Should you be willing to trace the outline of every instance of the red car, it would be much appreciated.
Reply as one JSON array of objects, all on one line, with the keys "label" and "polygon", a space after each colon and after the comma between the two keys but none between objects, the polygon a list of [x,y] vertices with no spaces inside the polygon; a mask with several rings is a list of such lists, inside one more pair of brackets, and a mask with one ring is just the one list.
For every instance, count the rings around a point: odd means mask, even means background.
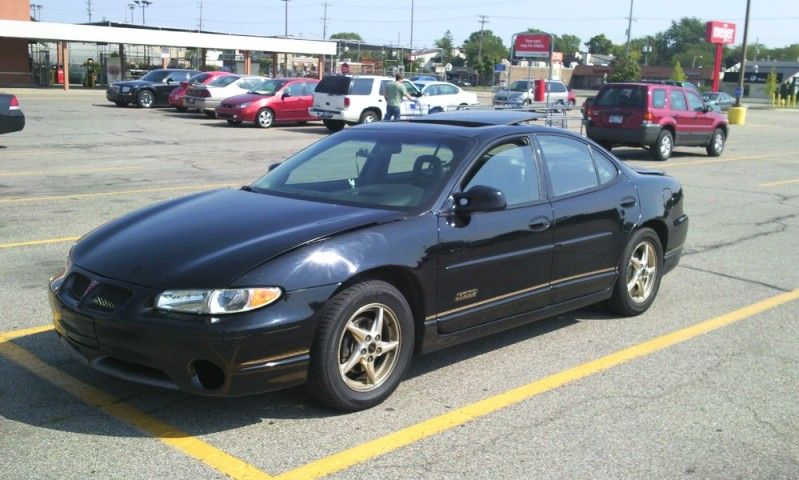
[{"label": "red car", "polygon": [[235,96],[224,99],[215,110],[217,118],[224,119],[231,125],[239,125],[243,122],[254,122],[257,127],[268,128],[276,122],[297,122],[302,123],[319,119],[310,115],[308,111],[313,102],[313,92],[319,80],[304,78],[279,78],[267,80],[256,89],[245,94]]},{"label": "red car", "polygon": [[230,75],[230,72],[216,71],[210,71],[197,74],[192,77],[187,81],[180,82],[179,86],[172,90],[168,98],[169,105],[174,107],[180,111],[186,111],[187,109],[183,104],[183,99],[190,85],[197,84],[206,84],[218,77],[224,75]]}]

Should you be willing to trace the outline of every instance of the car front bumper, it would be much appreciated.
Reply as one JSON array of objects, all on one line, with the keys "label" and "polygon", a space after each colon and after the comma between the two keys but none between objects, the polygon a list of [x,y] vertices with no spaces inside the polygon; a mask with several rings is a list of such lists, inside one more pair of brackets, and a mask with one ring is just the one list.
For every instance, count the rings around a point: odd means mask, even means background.
[{"label": "car front bumper", "polygon": [[215,110],[217,118],[227,120],[247,122],[254,122],[258,109],[230,107],[224,107],[220,105]]},{"label": "car front bumper", "polygon": [[109,101],[114,102],[119,102],[134,103],[136,100],[135,92],[132,89],[126,92],[119,90],[108,89],[106,92],[106,97]]},{"label": "car front bumper", "polygon": [[[67,274],[50,281],[49,297],[55,329],[68,350],[83,363],[101,372],[131,381],[203,395],[224,397],[245,395],[275,390],[305,383],[311,346],[316,324],[317,310],[336,289],[333,285],[286,293],[278,302],[265,308],[240,314],[215,317],[169,313],[156,310],[151,306],[158,290],[118,282],[75,268]],[[130,291],[132,296],[114,312],[102,312],[92,308],[91,294],[107,286]],[[92,285],[82,299],[76,301],[65,286],[67,276],[77,273],[91,279]]]},{"label": "car front bumper", "polygon": [[611,143],[615,145],[640,146],[649,146],[654,144],[662,128],[659,124],[647,124],[637,128],[627,128],[597,127],[593,125],[593,122],[589,121],[587,125],[587,136],[592,140],[603,143]]}]

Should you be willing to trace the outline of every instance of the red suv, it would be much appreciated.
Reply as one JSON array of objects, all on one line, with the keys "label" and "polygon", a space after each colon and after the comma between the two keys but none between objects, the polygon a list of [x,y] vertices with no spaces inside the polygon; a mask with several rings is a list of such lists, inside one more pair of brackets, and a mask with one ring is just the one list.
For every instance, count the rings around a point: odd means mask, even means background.
[{"label": "red suv", "polygon": [[243,122],[254,122],[257,127],[268,128],[276,122],[303,122],[319,120],[309,114],[308,110],[312,105],[313,93],[319,80],[304,78],[279,78],[267,80],[257,88],[244,94],[231,97],[224,99],[215,110],[217,118],[224,119],[231,125],[239,125]]},{"label": "red suv", "polygon": [[587,136],[609,150],[616,145],[648,147],[656,160],[667,160],[671,154],[674,146],[704,146],[709,155],[718,156],[722,153],[728,133],[727,119],[705,104],[700,95],[691,89],[678,86],[642,83],[612,83],[602,87],[588,109]]}]

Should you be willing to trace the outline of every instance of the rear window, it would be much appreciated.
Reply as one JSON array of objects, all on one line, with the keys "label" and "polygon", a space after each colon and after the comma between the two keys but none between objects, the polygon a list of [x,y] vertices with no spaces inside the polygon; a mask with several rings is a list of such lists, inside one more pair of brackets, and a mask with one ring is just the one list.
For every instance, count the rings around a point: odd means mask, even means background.
[{"label": "rear window", "polygon": [[624,86],[620,85],[616,86],[607,87],[600,91],[593,103],[593,106],[614,107],[631,107],[642,108],[646,107],[647,101],[647,88],[643,86]]},{"label": "rear window", "polygon": [[318,84],[315,90],[316,93],[320,93],[338,95],[345,95],[349,92],[351,77],[343,76],[325,76]]},{"label": "rear window", "polygon": [[202,73],[195,75],[189,79],[189,82],[195,84],[204,83],[207,79],[211,77],[211,75],[207,73]]},{"label": "rear window", "polygon": [[209,83],[210,86],[216,86],[223,87],[228,85],[239,79],[240,77],[236,75],[223,75],[225,76],[220,76],[216,78]]}]

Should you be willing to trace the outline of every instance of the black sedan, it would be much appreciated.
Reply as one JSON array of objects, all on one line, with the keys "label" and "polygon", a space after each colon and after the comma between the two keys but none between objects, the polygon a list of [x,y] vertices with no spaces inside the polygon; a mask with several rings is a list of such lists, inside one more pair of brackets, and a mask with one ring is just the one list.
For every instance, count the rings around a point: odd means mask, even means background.
[{"label": "black sedan", "polygon": [[70,252],[66,269],[50,280],[50,297],[56,330],[67,346],[94,368],[122,378],[212,396],[235,396],[303,384],[315,398],[338,409],[352,411],[377,405],[397,387],[414,353],[425,353],[601,301],[622,316],[645,312],[655,299],[663,275],[678,264],[688,228],[680,182],[657,171],[635,171],[591,141],[566,131],[529,125],[530,112],[459,112],[440,113],[410,121],[373,123],[342,131],[302,150],[247,187],[204,192],[142,209],[98,228],[78,241]]},{"label": "black sedan", "polygon": [[106,98],[121,108],[131,104],[144,108],[149,108],[157,106],[168,106],[168,97],[172,90],[180,85],[180,83],[201,72],[192,70],[176,69],[158,69],[149,72],[138,80],[117,82],[110,85],[106,92]]},{"label": "black sedan", "polygon": [[25,117],[20,107],[19,101],[15,95],[10,94],[0,93],[0,134],[15,132],[23,130],[25,123]]}]

